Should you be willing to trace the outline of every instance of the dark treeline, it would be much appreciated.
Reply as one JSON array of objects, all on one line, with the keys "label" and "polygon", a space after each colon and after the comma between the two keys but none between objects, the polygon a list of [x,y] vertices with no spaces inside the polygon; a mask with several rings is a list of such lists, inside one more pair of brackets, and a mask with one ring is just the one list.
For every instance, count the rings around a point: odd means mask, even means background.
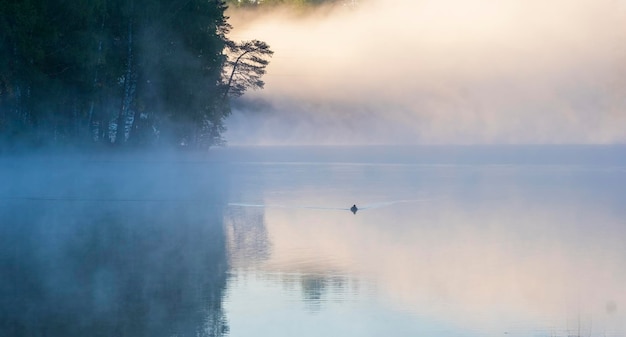
[{"label": "dark treeline", "polygon": [[306,7],[332,3],[333,4],[337,3],[342,4],[354,4],[358,0],[228,0],[228,3],[233,6],[240,7],[255,7],[278,6]]},{"label": "dark treeline", "polygon": [[0,144],[34,146],[64,145],[85,146],[101,145],[130,146],[181,146],[187,148],[203,148],[222,143],[223,121],[230,112],[229,97],[241,95],[247,88],[263,88],[261,77],[272,53],[264,42],[256,41],[236,43],[226,37],[231,28],[224,13],[228,4],[221,0],[0,0]]}]

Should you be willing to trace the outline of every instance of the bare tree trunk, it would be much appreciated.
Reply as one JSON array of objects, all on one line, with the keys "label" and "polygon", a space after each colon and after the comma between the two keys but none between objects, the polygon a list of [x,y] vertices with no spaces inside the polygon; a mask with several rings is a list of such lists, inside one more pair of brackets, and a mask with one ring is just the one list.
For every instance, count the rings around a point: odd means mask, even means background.
[{"label": "bare tree trunk", "polygon": [[128,112],[133,99],[134,90],[133,48],[133,19],[131,15],[128,25],[128,33],[127,66],[124,82],[124,91],[122,99],[122,104],[118,115],[116,132],[115,143],[119,145],[126,141],[127,135],[127,130],[126,123],[128,116]]},{"label": "bare tree trunk", "polygon": [[232,70],[227,83],[226,89],[221,100],[226,101],[229,92],[232,84],[233,80],[235,74],[239,63],[242,57],[251,52],[249,51],[245,51],[245,52],[238,56],[235,62],[234,62]]},{"label": "bare tree trunk", "polygon": [[[102,21],[100,27],[100,37],[98,42],[97,57],[96,68],[95,66],[93,85],[95,92],[92,96],[89,106],[88,119],[88,136],[90,137],[90,141],[101,141],[99,134],[99,128],[102,128],[102,122],[98,123],[94,118],[95,103],[96,97],[101,95],[101,93],[98,93],[98,83],[100,79],[99,73],[102,66],[103,40],[104,31],[106,18],[106,13],[103,13],[102,17]],[[98,108],[100,109],[103,107],[99,106]],[[105,6],[106,8],[106,1]]]}]

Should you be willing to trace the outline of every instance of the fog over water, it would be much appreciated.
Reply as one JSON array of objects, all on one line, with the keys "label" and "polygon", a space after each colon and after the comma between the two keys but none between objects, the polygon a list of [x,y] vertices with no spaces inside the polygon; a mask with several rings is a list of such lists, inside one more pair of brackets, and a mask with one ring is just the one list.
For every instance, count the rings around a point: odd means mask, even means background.
[{"label": "fog over water", "polygon": [[[541,147],[338,148],[276,148],[230,149],[251,159],[232,167],[231,173],[239,188],[224,220],[231,263],[230,280],[224,306],[229,318],[232,336],[298,336],[335,335],[357,336],[398,335],[475,336],[622,336],[626,331],[623,305],[626,293],[622,285],[626,280],[624,240],[624,149],[619,147]],[[362,207],[354,216],[347,209],[353,202]]]},{"label": "fog over water", "polygon": [[610,144],[626,142],[626,28],[626,4],[622,0],[540,1],[505,0],[383,1],[361,1],[354,7],[338,7],[304,15],[278,10],[262,14],[231,10],[229,14],[234,27],[230,36],[236,40],[257,38],[268,42],[275,52],[268,70],[265,90],[245,95],[228,122],[230,144],[443,144],[510,143],[587,143]]},{"label": "fog over water", "polygon": [[[626,157],[624,146],[494,146],[232,147],[201,154],[150,153],[6,156],[0,162],[0,335],[15,336],[323,336],[427,335],[456,337],[515,336],[623,336],[626,332],[626,269],[625,222]],[[356,215],[349,211],[351,204],[359,205]]]},{"label": "fog over water", "polygon": [[219,167],[190,156],[133,153],[124,155],[73,155],[7,156],[0,159],[0,336],[218,336],[228,329],[221,305],[226,279],[227,262],[222,224],[224,186]]},{"label": "fog over water", "polygon": [[304,15],[279,9],[264,13],[231,12],[234,40],[261,39],[275,51],[266,76],[266,88],[236,100],[225,137],[231,145],[204,153],[144,152],[104,153],[0,154],[0,336],[232,336],[359,336],[458,336],[622,337],[626,335],[626,134],[626,6],[625,0],[440,0],[362,0],[355,6],[326,7]]}]

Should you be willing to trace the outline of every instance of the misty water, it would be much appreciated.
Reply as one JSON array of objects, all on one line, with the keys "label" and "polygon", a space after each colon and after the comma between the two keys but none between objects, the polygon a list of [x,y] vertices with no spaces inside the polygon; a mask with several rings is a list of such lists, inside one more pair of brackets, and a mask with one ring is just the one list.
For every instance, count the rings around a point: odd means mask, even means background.
[{"label": "misty water", "polygon": [[[579,146],[432,147],[233,147],[211,150],[208,154],[11,156],[0,160],[0,335],[10,336],[532,336],[625,336],[626,328],[626,151],[623,147]],[[360,209],[354,214],[348,210],[355,203]]]}]

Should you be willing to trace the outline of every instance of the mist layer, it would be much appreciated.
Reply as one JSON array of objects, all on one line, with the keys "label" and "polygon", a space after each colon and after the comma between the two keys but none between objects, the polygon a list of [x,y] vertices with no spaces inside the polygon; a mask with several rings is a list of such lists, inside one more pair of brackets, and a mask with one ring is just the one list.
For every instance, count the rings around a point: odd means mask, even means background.
[{"label": "mist layer", "polygon": [[506,0],[502,1],[470,0],[418,1],[396,0],[392,1],[363,1],[354,6],[323,8],[305,15],[278,10],[263,13],[235,11],[229,12],[234,28],[231,38],[238,40],[257,38],[268,42],[276,53],[265,77],[265,90],[248,94],[236,104],[233,115],[228,122],[230,144],[572,144],[613,144],[626,142],[626,27],[626,2],[609,0],[545,1]]}]

